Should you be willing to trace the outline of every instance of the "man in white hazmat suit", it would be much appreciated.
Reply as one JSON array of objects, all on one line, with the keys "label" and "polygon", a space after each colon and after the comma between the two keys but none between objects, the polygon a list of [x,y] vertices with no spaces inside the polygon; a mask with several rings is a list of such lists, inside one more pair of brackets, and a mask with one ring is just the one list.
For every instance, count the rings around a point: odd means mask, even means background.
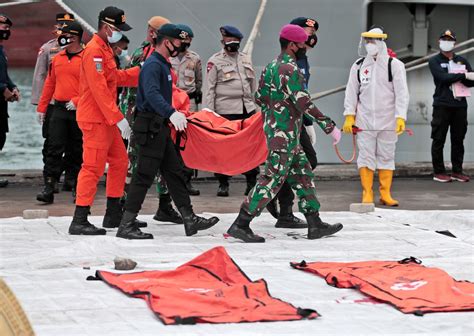
[{"label": "man in white hazmat suit", "polygon": [[380,185],[380,200],[382,204],[390,206],[398,206],[398,201],[392,198],[390,192],[395,165],[394,161],[396,144],[399,135],[404,133],[409,97],[404,63],[397,59],[390,57],[387,52],[387,47],[384,41],[387,37],[382,28],[374,27],[367,32],[361,33],[361,43],[359,47],[359,55],[364,57],[357,60],[351,68],[345,94],[344,110],[345,122],[343,128],[344,133],[352,133],[352,127],[356,126],[364,131],[357,133],[357,144],[359,152],[357,163],[360,175],[363,192],[362,197],[362,203],[374,203],[373,186],[374,171],[378,170]]}]

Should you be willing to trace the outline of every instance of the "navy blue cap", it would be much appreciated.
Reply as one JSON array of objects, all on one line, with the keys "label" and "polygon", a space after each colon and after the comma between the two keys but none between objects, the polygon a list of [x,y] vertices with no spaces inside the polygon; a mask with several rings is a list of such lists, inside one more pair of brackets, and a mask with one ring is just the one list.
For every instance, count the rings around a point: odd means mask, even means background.
[{"label": "navy blue cap", "polygon": [[227,26],[224,26],[220,27],[220,31],[223,37],[234,37],[240,39],[244,38],[243,37],[243,35],[236,27],[225,25]]},{"label": "navy blue cap", "polygon": [[182,30],[183,31],[187,32],[190,38],[194,38],[194,34],[192,30],[188,25],[184,24],[176,24],[176,26],[177,28]]},{"label": "navy blue cap", "polygon": [[319,26],[318,22],[314,19],[306,17],[300,17],[293,19],[290,23],[290,24],[294,24],[304,28],[308,27],[312,27],[317,31],[319,27]]},{"label": "navy blue cap", "polygon": [[182,29],[181,29],[175,24],[169,23],[162,25],[157,31],[158,34],[168,37],[175,38],[180,40],[184,40],[189,37],[189,33]]}]

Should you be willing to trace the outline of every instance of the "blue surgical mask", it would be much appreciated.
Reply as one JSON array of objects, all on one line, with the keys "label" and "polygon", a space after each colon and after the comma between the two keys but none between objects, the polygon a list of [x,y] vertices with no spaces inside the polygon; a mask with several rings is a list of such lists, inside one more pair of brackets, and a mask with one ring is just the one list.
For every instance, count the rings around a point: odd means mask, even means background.
[{"label": "blue surgical mask", "polygon": [[128,55],[128,50],[123,49],[120,54],[119,57],[122,58],[126,58]]},{"label": "blue surgical mask", "polygon": [[113,30],[109,27],[110,30],[112,30],[112,36],[109,36],[107,35],[108,42],[111,43],[117,43],[121,39],[123,35],[122,32]]}]

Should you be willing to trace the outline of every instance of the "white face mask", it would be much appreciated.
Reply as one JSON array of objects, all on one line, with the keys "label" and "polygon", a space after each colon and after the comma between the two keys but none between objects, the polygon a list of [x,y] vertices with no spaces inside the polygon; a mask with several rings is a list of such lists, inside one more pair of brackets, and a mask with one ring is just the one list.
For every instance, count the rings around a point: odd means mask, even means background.
[{"label": "white face mask", "polygon": [[119,57],[124,58],[126,58],[128,55],[128,50],[123,49],[120,54]]},{"label": "white face mask", "polygon": [[379,47],[375,44],[371,43],[367,43],[365,46],[365,48],[367,52],[368,55],[373,56],[377,55],[379,50]]},{"label": "white face mask", "polygon": [[453,50],[454,48],[455,43],[454,41],[450,41],[440,40],[439,42],[439,46],[441,50],[445,52],[449,52]]},{"label": "white face mask", "polygon": [[117,43],[121,39],[123,35],[122,32],[113,30],[109,27],[109,28],[112,32],[112,36],[109,36],[107,35],[108,42],[111,43]]}]

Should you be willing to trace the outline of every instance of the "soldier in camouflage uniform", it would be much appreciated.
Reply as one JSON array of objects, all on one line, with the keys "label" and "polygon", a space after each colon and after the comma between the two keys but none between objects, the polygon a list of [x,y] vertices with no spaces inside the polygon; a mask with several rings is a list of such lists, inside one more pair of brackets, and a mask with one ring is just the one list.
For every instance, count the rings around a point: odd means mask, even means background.
[{"label": "soldier in camouflage uniform", "polygon": [[257,103],[262,109],[264,116],[264,131],[266,136],[269,152],[263,173],[258,180],[257,185],[252,189],[242,205],[238,216],[227,232],[231,236],[247,242],[265,242],[264,238],[254,234],[249,226],[251,219],[260,214],[265,207],[276,195],[285,181],[289,183],[299,199],[299,209],[304,214],[308,224],[308,239],[314,239],[333,234],[342,229],[342,224],[331,225],[323,222],[319,216],[320,205],[317,199],[311,167],[300,143],[300,138],[303,114],[319,125],[324,132],[331,135],[336,143],[340,140],[341,133],[332,120],[324,115],[319,110],[311,101],[310,94],[305,90],[304,75],[299,71],[295,60],[307,39],[304,29],[296,25],[289,24],[284,26],[280,33],[280,43],[283,51],[280,56],[267,65],[262,74],[256,96]]},{"label": "soldier in camouflage uniform", "polygon": [[[135,50],[131,57],[130,63],[127,68],[132,67],[144,62],[155,50],[154,39],[156,36],[156,30],[160,28],[163,24],[171,22],[167,19],[160,16],[153,16],[148,22],[147,37],[140,47]],[[159,205],[156,213],[154,219],[158,221],[169,222],[180,224],[182,223],[182,219],[178,212],[172,206],[171,199],[165,182],[161,175],[158,175],[156,187],[157,194],[159,195]],[[137,88],[127,87],[122,90],[119,97],[119,107],[132,128],[134,119],[134,111],[136,103]],[[127,174],[125,191],[127,191],[131,178],[137,167],[137,163],[138,149],[132,134],[128,144],[129,168]],[[147,223],[141,222],[140,227],[145,227]]]}]

